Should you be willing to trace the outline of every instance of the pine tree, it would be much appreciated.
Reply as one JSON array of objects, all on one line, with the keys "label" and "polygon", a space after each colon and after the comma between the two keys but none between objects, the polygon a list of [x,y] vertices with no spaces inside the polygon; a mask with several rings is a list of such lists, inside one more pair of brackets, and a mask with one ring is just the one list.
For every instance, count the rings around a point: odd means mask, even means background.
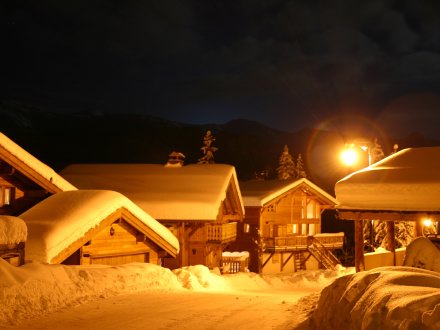
[{"label": "pine tree", "polygon": [[386,156],[385,155],[381,146],[378,142],[377,138],[375,138],[372,143],[369,151],[370,163],[370,165],[375,163],[384,158]]},{"label": "pine tree", "polygon": [[216,140],[211,131],[209,130],[208,130],[205,135],[203,139],[203,147],[200,148],[203,152],[203,157],[199,158],[198,160],[198,164],[210,164],[214,163],[214,153],[219,149],[216,147],[212,146],[212,143]]},{"label": "pine tree", "polygon": [[285,145],[283,149],[283,151],[279,159],[279,167],[277,168],[278,178],[281,180],[285,180],[290,179],[295,177],[296,167],[291,155],[290,154],[287,145]]},{"label": "pine tree", "polygon": [[307,178],[307,175],[304,169],[304,166],[302,156],[300,153],[297,158],[295,170],[296,178]]},{"label": "pine tree", "polygon": [[396,242],[395,240],[396,248],[398,248],[408,246],[409,244],[413,239],[414,227],[415,223],[411,221],[398,221],[400,222],[395,222],[395,234]]},{"label": "pine tree", "polygon": [[[398,248],[406,246],[413,240],[414,223],[409,221],[395,221],[395,248]],[[374,248],[387,246],[386,237],[386,221],[374,221],[374,239],[373,244]],[[366,231],[366,229],[364,226],[364,234],[369,235]]]}]

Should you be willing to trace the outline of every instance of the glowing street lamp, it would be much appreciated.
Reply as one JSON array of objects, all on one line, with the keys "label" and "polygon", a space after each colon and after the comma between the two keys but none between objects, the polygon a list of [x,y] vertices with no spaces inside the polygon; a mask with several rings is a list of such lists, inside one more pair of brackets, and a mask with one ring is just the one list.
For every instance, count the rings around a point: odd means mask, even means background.
[{"label": "glowing street lamp", "polygon": [[[368,166],[374,162],[378,160],[378,159],[373,160],[372,154],[376,151],[383,154],[383,152],[379,144],[377,144],[376,138],[373,143],[366,139],[362,138],[358,138],[351,143],[345,145],[345,149],[341,152],[341,159],[343,163],[349,167],[354,165],[359,162],[359,159],[365,159],[365,156],[361,156],[366,154],[368,158]],[[380,159],[384,157],[380,157]]]},{"label": "glowing street lamp", "polygon": [[350,167],[356,163],[358,159],[358,155],[356,151],[353,147],[353,145],[352,145],[348,147],[347,147],[342,151],[341,155],[341,159],[344,164]]},{"label": "glowing street lamp", "polygon": [[428,228],[432,226],[432,224],[433,224],[431,219],[427,218],[423,220],[423,225]]}]

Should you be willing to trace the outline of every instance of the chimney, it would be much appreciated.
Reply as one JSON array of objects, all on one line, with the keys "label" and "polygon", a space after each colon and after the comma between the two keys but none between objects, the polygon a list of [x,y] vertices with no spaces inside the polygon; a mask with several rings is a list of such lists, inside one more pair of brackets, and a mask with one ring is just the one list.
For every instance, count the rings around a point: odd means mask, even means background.
[{"label": "chimney", "polygon": [[185,155],[179,152],[175,151],[174,151],[170,153],[169,156],[167,163],[166,162],[165,167],[182,167],[184,164]]}]

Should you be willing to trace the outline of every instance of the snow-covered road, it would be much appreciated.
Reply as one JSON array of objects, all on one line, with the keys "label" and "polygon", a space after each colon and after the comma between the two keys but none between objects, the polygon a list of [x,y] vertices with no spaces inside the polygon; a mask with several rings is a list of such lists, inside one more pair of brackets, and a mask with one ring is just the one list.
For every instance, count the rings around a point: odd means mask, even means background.
[{"label": "snow-covered road", "polygon": [[108,330],[125,329],[270,329],[290,329],[302,320],[301,310],[295,310],[295,303],[302,297],[310,294],[310,289],[305,290],[261,292],[236,292],[232,293],[194,292],[179,292],[127,294],[94,301],[72,308],[62,310],[39,318],[26,321],[17,325],[8,327],[8,329],[32,330],[61,329],[104,329]]}]

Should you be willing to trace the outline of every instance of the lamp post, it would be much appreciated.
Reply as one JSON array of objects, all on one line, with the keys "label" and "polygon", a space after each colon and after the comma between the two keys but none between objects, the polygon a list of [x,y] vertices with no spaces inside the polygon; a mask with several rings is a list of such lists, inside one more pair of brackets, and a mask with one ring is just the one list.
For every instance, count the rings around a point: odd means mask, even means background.
[{"label": "lamp post", "polygon": [[[384,154],[381,147],[377,142],[377,138],[372,141],[365,139],[355,139],[351,144],[346,144],[344,149],[341,154],[341,159],[351,172],[352,166],[359,162],[361,155],[367,153],[367,162],[368,166],[376,162],[384,157]],[[364,249],[364,221],[360,220],[355,222],[355,267],[357,272],[365,270]],[[374,220],[372,219],[365,223],[369,225],[370,246],[373,247],[374,225]],[[390,223],[387,227],[387,233],[394,238],[394,223]],[[394,251],[394,244],[391,245],[390,250]]]},{"label": "lamp post", "polygon": [[372,152],[372,143],[365,139],[356,139],[351,143],[346,143],[344,148],[340,155],[342,162],[350,168],[361,161],[358,161],[363,157],[359,156],[363,153],[367,153],[368,166],[373,163],[372,155],[371,150]]}]

